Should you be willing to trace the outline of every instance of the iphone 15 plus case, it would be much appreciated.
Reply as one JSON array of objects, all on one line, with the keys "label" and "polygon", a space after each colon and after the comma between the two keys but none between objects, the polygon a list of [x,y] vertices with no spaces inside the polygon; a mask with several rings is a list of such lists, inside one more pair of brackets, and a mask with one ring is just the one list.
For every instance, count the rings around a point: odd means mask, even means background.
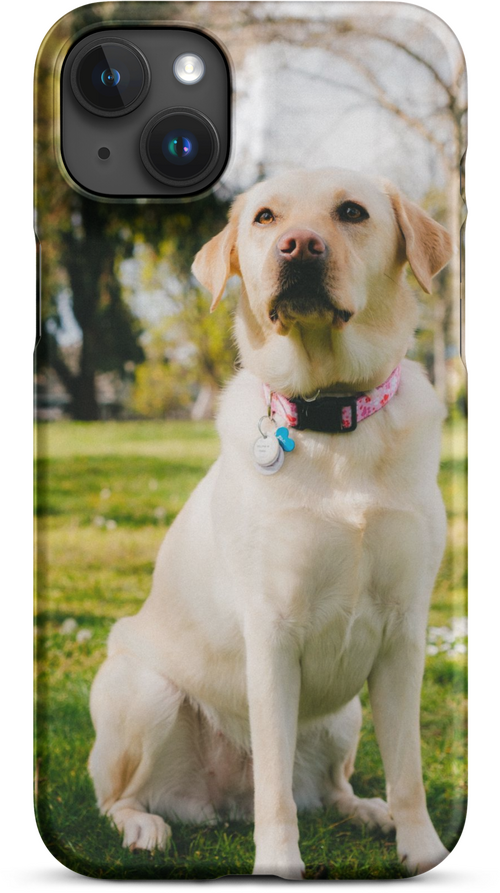
[{"label": "iphone 15 plus case", "polygon": [[389,879],[421,874],[441,864],[461,836],[466,804],[466,378],[462,350],[464,303],[460,276],[465,206],[463,179],[466,117],[465,69],[460,44],[444,22],[419,7],[403,3],[121,2],[84,6],[66,14],[45,37],[36,64],[36,233],[39,264],[39,321],[35,376],[37,515],[35,801],[39,832],[54,858],[85,876],[114,879],[190,879],[252,874],[294,879]]}]

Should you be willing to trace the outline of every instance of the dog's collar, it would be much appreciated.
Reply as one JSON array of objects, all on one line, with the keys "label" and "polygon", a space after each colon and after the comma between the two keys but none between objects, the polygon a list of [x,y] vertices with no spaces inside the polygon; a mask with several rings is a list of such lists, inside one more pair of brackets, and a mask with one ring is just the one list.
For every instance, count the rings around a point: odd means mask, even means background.
[{"label": "dog's collar", "polygon": [[272,390],[267,383],[263,385],[265,399],[270,417],[279,416],[285,420],[288,427],[327,433],[347,433],[356,429],[358,422],[370,416],[384,407],[397,392],[401,376],[401,367],[399,364],[385,382],[371,391],[344,396],[320,395],[309,399],[300,397],[290,399]]}]

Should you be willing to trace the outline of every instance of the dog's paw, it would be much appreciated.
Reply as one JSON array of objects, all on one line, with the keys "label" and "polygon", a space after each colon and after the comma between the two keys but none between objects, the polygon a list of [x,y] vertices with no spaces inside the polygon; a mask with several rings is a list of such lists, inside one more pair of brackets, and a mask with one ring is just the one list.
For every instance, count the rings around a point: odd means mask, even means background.
[{"label": "dog's paw", "polygon": [[443,845],[433,827],[417,829],[413,826],[407,829],[398,830],[397,839],[397,849],[399,858],[410,875],[422,874],[437,866],[449,855],[449,851]]},{"label": "dog's paw", "polygon": [[387,804],[382,798],[360,798],[353,795],[348,796],[342,796],[334,799],[334,803],[336,807],[341,814],[349,817],[354,824],[366,826],[369,830],[377,830],[384,834],[388,834],[394,830],[395,826]]},{"label": "dog's paw", "polygon": [[165,850],[169,839],[171,836],[171,829],[160,816],[147,813],[141,813],[134,810],[134,814],[127,818],[123,825],[123,847],[133,850],[138,849],[153,851],[154,850]]},{"label": "dog's paw", "polygon": [[378,830],[384,834],[388,834],[395,830],[395,825],[386,802],[380,798],[359,798],[357,802],[353,819],[355,823],[364,825],[371,830]]},{"label": "dog's paw", "polygon": [[296,827],[281,825],[267,826],[265,833],[256,844],[256,850],[255,863],[253,871],[253,875],[271,875],[286,879],[295,880],[303,879],[305,875],[305,866],[301,858],[297,840],[298,835]]},{"label": "dog's paw", "polygon": [[302,860],[299,859],[295,862],[282,862],[274,858],[263,862],[256,860],[253,871],[253,875],[269,875],[278,877],[289,880],[302,880],[305,876],[305,866]]}]

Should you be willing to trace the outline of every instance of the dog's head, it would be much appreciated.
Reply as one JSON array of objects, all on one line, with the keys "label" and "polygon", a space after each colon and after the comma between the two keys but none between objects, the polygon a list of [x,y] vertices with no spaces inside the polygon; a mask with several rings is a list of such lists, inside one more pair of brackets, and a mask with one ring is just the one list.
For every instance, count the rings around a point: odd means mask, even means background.
[{"label": "dog's head", "polygon": [[380,185],[359,174],[338,169],[308,172],[291,172],[254,186],[235,201],[227,226],[198,252],[192,269],[195,275],[213,294],[212,310],[217,306],[230,275],[241,275],[243,289],[236,330],[244,363],[277,388],[295,393],[342,383],[366,385],[400,360],[407,348],[415,323],[414,302],[401,281],[406,260],[423,290],[430,293],[432,278],[451,257],[451,241],[445,229],[388,183]]}]

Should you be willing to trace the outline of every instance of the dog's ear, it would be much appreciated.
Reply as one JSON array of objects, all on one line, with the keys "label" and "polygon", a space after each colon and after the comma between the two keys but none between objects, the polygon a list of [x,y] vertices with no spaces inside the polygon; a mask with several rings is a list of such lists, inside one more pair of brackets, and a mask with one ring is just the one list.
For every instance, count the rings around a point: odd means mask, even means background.
[{"label": "dog's ear", "polygon": [[228,223],[224,229],[201,248],[195,257],[192,267],[192,272],[202,285],[212,293],[212,301],[210,312],[214,311],[223,295],[227,281],[229,277],[240,273],[237,255],[236,244],[240,204],[238,198],[232,207]]},{"label": "dog's ear", "polygon": [[452,241],[446,229],[434,220],[423,210],[392,187],[389,193],[395,214],[404,242],[405,255],[418,282],[424,291],[429,295],[432,290],[431,280],[449,261],[453,253]]}]

